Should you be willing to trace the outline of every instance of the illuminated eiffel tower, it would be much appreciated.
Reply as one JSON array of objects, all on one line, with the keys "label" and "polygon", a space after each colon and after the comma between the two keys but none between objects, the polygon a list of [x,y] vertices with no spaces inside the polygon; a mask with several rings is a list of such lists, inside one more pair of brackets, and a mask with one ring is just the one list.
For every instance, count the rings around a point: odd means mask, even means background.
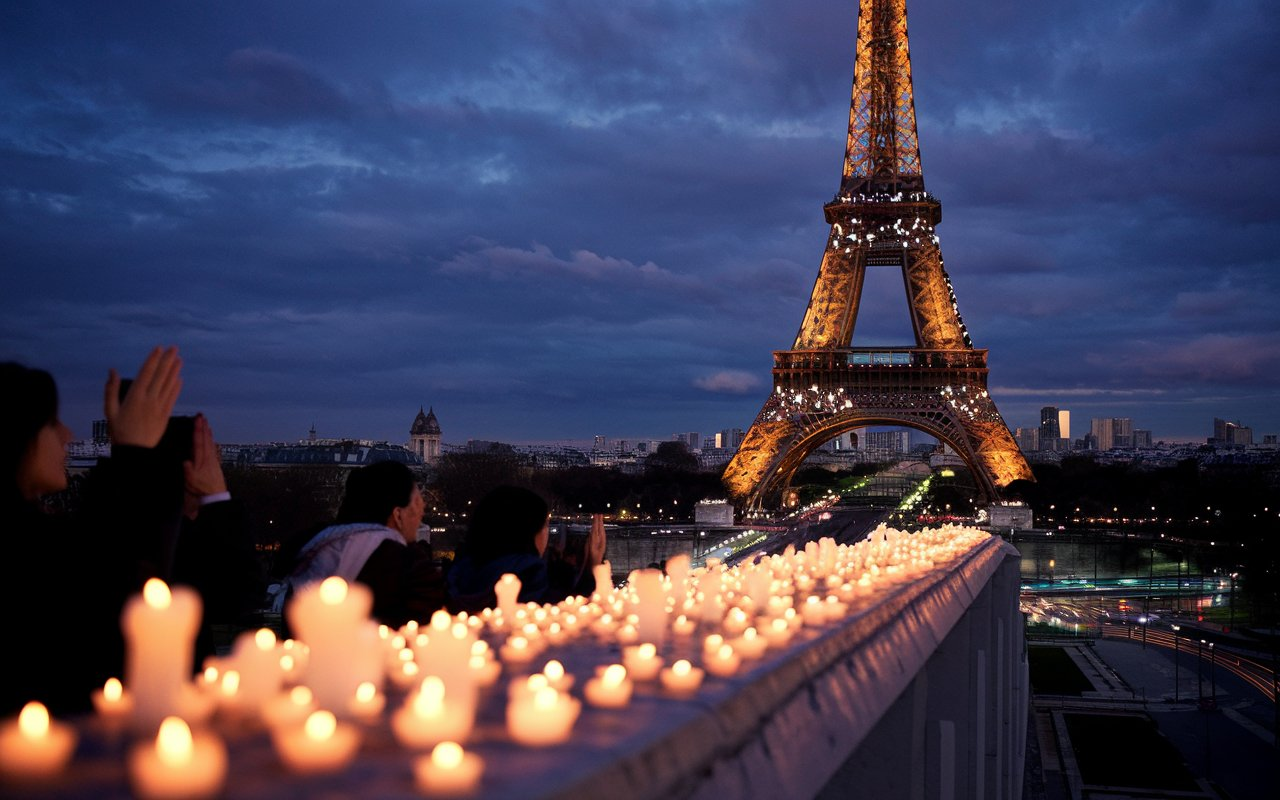
[{"label": "illuminated eiffel tower", "polygon": [[[774,352],[773,391],[723,475],[725,484],[734,498],[751,506],[776,503],[805,457],[821,444],[846,431],[868,425],[903,426],[923,431],[949,445],[969,466],[983,494],[990,500],[1015,479],[1031,479],[1031,472],[987,390],[987,351],[974,348],[960,316],[933,227],[941,221],[941,203],[925,190],[918,145],[906,21],[906,0],[862,0],[859,11],[855,71],[842,183],[835,199],[823,207],[831,230],[811,298],[792,349]],[[869,266],[901,269],[915,336],[914,347],[857,348],[851,346],[865,274]]]}]

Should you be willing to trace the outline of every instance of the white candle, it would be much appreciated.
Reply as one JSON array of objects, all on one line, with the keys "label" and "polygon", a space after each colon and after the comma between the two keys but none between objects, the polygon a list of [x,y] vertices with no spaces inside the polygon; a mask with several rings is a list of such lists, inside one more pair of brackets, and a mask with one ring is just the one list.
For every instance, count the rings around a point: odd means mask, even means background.
[{"label": "white candle", "polygon": [[501,576],[494,586],[494,590],[503,620],[508,625],[514,624],[517,614],[517,599],[521,586],[521,582],[517,576],[507,572]]},{"label": "white candle", "polygon": [[185,800],[198,800],[215,796],[221,791],[225,780],[227,765],[226,749],[221,741],[211,734],[202,732],[194,734],[183,720],[177,717],[168,717],[161,722],[154,743],[142,742],[134,746],[129,755],[128,764],[129,777],[135,794],[144,800],[171,800],[176,797]]},{"label": "white candle", "polygon": [[770,646],[777,648],[784,646],[788,643],[791,637],[791,631],[786,619],[780,617],[769,620],[761,629],[761,633],[768,641]]},{"label": "white candle", "polygon": [[686,637],[692,635],[696,629],[696,622],[685,615],[681,613],[672,624],[672,630],[675,635],[681,637]]},{"label": "white candle", "polygon": [[666,560],[666,572],[670,580],[671,595],[679,609],[685,601],[688,590],[688,578],[690,570],[691,559],[688,554],[676,554]]},{"label": "white candle", "polygon": [[701,610],[703,622],[712,623],[720,623],[723,612],[723,602],[720,594],[723,579],[718,560],[709,558],[707,562],[707,570],[700,576],[699,587],[704,595]]},{"label": "white candle", "polygon": [[623,663],[627,671],[636,681],[649,681],[656,678],[663,662],[662,658],[657,655],[656,647],[651,643],[645,643],[635,646],[623,647]]},{"label": "white candle", "polygon": [[729,677],[736,673],[741,661],[740,657],[729,644],[722,644],[714,652],[704,653],[704,665],[707,671],[714,675],[722,677]]},{"label": "white candle", "polygon": [[305,586],[296,593],[286,610],[290,623],[310,649],[305,679],[322,708],[343,710],[360,682],[369,680],[380,686],[384,670],[376,625],[369,621],[373,593],[361,583],[349,584],[339,577],[330,577],[319,583]]},{"label": "white candle", "polygon": [[455,621],[447,611],[437,610],[423,633],[415,637],[413,647],[416,660],[426,673],[440,676],[451,695],[474,690],[474,680],[468,667],[473,643],[477,640],[474,632],[465,622]]},{"label": "white candle", "polygon": [[633,689],[633,683],[627,676],[627,669],[618,663],[597,669],[597,676],[584,683],[584,694],[588,703],[593,706],[607,708],[620,708],[628,705]]},{"label": "white candle", "polygon": [[240,680],[237,702],[242,708],[256,710],[265,702],[280,692],[284,677],[277,648],[277,638],[270,629],[262,628],[253,632],[245,631],[235,639],[230,664],[239,672]]},{"label": "white candle", "polygon": [[129,718],[132,713],[134,705],[132,695],[124,690],[121,681],[117,678],[112,677],[107,680],[101,690],[94,690],[91,696],[92,702],[99,717],[107,723],[108,728],[115,729],[121,723]]},{"label": "white candle", "polygon": [[595,593],[597,593],[603,598],[607,598],[612,596],[613,592],[611,565],[609,561],[605,560],[593,567],[592,572],[595,584]]},{"label": "white candle", "polygon": [[581,708],[580,702],[566,694],[559,692],[548,686],[539,690],[530,697],[518,694],[509,699],[507,707],[507,722],[508,732],[517,743],[538,747],[561,743],[567,740]]},{"label": "white candle", "polygon": [[462,742],[467,740],[474,724],[475,709],[474,702],[469,698],[454,698],[447,696],[443,682],[437,676],[427,676],[417,691],[408,697],[404,705],[393,714],[391,722],[394,734],[401,744],[412,749],[426,749],[444,741]]},{"label": "white candle", "polygon": [[77,737],[71,726],[51,719],[45,706],[37,701],[27,702],[16,719],[7,720],[0,729],[0,775],[15,782],[35,782],[52,778],[62,771],[74,752]]},{"label": "white candle", "polygon": [[316,774],[336,772],[346,767],[354,759],[360,743],[360,735],[355,726],[348,723],[339,722],[331,711],[319,710],[310,714],[302,726],[283,726],[272,731],[272,741],[281,760],[290,771],[302,774]]},{"label": "white candle", "polygon": [[194,638],[198,630],[202,606],[198,593],[187,587],[178,587],[172,590],[161,580],[154,578],[147,581],[141,594],[130,598],[122,613],[121,623],[126,640],[125,683],[135,701],[134,720],[141,730],[154,730],[162,719],[180,709],[182,688],[189,680],[192,670]]},{"label": "white candle", "polygon": [[469,665],[475,685],[479,688],[487,688],[495,683],[501,672],[502,666],[500,662],[484,654],[475,654],[470,657]]},{"label": "white candle", "polygon": [[695,693],[700,686],[704,677],[704,670],[693,666],[688,660],[680,659],[670,667],[662,670],[660,678],[663,687],[670,693],[682,696],[687,696]]},{"label": "white candle", "polygon": [[484,766],[483,760],[477,755],[465,752],[461,746],[453,742],[443,742],[435,746],[430,755],[418,758],[413,764],[418,788],[429,795],[447,797],[455,797],[473,794],[479,786]]},{"label": "white candle", "polygon": [[649,642],[661,645],[664,641],[668,618],[665,608],[666,598],[662,580],[662,573],[655,569],[644,569],[633,572],[631,583],[636,595],[635,613],[637,617],[636,628],[640,641]]},{"label": "white candle", "polygon": [[749,627],[743,633],[742,637],[735,640],[733,649],[745,659],[755,659],[763,655],[768,645],[768,641],[759,635],[755,627]]},{"label": "white candle", "polygon": [[549,685],[561,692],[568,691],[572,686],[574,682],[574,676],[567,673],[563,665],[560,661],[553,659],[546,664],[542,672],[545,676]]},{"label": "white candle", "polygon": [[801,617],[806,625],[822,625],[826,620],[826,611],[820,598],[815,595],[810,595],[801,606]]},{"label": "white candle", "polygon": [[301,725],[311,713],[317,710],[313,694],[307,686],[295,686],[290,691],[282,693],[263,704],[261,714],[264,723],[270,728]]},{"label": "white candle", "polygon": [[373,683],[365,681],[361,683],[357,688],[354,696],[347,707],[351,716],[367,724],[371,724],[380,720],[386,702],[386,698]]}]

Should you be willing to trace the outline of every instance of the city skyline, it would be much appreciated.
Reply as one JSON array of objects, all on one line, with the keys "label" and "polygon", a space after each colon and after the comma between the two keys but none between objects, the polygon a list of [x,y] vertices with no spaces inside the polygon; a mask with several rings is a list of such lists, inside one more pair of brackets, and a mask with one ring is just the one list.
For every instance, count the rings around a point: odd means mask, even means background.
[{"label": "city skyline", "polygon": [[[827,235],[820,208],[840,183],[857,4],[814,2],[784,4],[388,3],[375,14],[341,5],[35,5],[5,12],[0,90],[10,113],[0,123],[6,268],[0,278],[0,356],[53,371],[69,425],[87,439],[108,365],[129,374],[152,343],[178,343],[188,364],[180,412],[207,411],[219,439],[242,442],[299,439],[311,423],[334,434],[401,441],[418,405],[435,405],[449,440],[564,441],[609,430],[706,431],[749,426],[770,383],[771,352],[791,345]],[[1157,439],[1204,440],[1215,416],[1242,421],[1259,435],[1279,432],[1280,274],[1273,269],[1280,230],[1265,212],[1276,176],[1280,112],[1250,85],[1280,66],[1272,44],[1280,12],[1268,3],[1079,4],[1055,9],[986,3],[956,11],[938,0],[912,0],[909,20],[925,185],[944,203],[939,235],[964,318],[978,347],[991,349],[992,393],[1011,429],[1034,423],[1042,406],[1070,408],[1076,429],[1094,417],[1139,418]],[[907,344],[902,286],[870,276],[854,344]]]}]

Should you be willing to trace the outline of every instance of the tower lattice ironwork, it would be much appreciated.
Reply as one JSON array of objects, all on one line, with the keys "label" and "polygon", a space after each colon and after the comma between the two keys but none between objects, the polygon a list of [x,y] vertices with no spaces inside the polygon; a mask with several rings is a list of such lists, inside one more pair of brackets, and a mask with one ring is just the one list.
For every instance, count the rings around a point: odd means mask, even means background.
[{"label": "tower lattice ironwork", "polygon": [[[1013,480],[1031,478],[1031,472],[987,390],[987,350],[975,349],[961,319],[934,230],[941,220],[941,203],[925,190],[917,134],[906,19],[906,0],[862,0],[859,10],[855,70],[842,182],[835,199],[823,207],[831,230],[813,292],[792,349],[774,352],[773,391],[725,472],[724,482],[735,498],[754,506],[778,496],[807,456],[821,444],[846,431],[868,425],[898,425],[925,431],[952,447],[970,467],[984,495],[992,499]],[[868,267],[897,267],[902,271],[915,338],[915,346],[856,348],[852,341],[865,274]]]}]

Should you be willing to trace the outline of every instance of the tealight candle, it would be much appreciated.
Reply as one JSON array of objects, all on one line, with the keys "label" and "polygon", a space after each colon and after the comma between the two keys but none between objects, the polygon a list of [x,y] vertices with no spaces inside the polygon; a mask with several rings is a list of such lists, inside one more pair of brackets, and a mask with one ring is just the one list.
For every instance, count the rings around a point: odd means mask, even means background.
[{"label": "tealight candle", "polygon": [[271,728],[301,725],[313,711],[317,710],[312,691],[307,686],[295,686],[289,692],[283,693],[268,701],[262,706],[261,715],[265,724]]},{"label": "tealight candle", "polygon": [[126,641],[125,683],[135,701],[134,722],[142,729],[155,729],[162,719],[180,709],[182,689],[191,675],[195,636],[199,627],[202,605],[199,593],[188,587],[171,588],[163,581],[153,577],[145,583],[142,593],[131,598],[122,612],[121,623]]},{"label": "tealight candle", "polygon": [[810,595],[801,606],[801,615],[806,625],[822,625],[826,620],[826,611],[820,598],[815,595]]},{"label": "tealight candle", "polygon": [[626,623],[617,630],[615,638],[619,644],[626,645],[634,644],[640,641],[640,634],[638,629],[634,624]]},{"label": "tealight candle", "polygon": [[438,676],[427,676],[417,691],[407,699],[405,704],[392,715],[391,721],[393,732],[402,745],[414,749],[424,749],[446,741],[464,742],[469,736],[474,723],[475,709],[471,696],[461,699],[447,697],[443,681]]},{"label": "tealight candle", "polygon": [[473,794],[479,785],[484,766],[482,759],[477,755],[465,752],[461,746],[454,742],[443,742],[435,746],[430,755],[418,758],[414,763],[416,782],[419,789],[433,796],[455,797]]},{"label": "tealight candle", "polygon": [[696,622],[685,615],[681,613],[672,624],[672,630],[675,635],[683,637],[692,635],[696,629]]},{"label": "tealight candle", "polygon": [[710,653],[704,653],[704,665],[707,671],[714,675],[722,677],[728,677],[735,674],[741,662],[740,656],[734,651],[732,646],[728,644],[721,644],[718,649]]},{"label": "tealight candle", "polygon": [[535,648],[531,646],[528,640],[521,636],[512,636],[500,649],[500,655],[504,662],[513,665],[524,665],[532,661],[536,654]]},{"label": "tealight candle", "polygon": [[471,655],[469,662],[469,666],[475,685],[480,688],[486,688],[493,685],[499,677],[502,667],[502,663],[485,655]]},{"label": "tealight candle", "polygon": [[759,636],[757,630],[753,627],[749,627],[743,633],[742,637],[735,640],[733,649],[745,659],[755,659],[764,654],[769,642],[764,638]]},{"label": "tealight candle", "polygon": [[657,656],[656,647],[651,643],[645,643],[637,646],[631,646],[623,648],[623,663],[627,671],[635,680],[648,681],[656,678],[663,662],[662,658]]},{"label": "tealight candle", "polygon": [[121,682],[118,678],[112,677],[107,680],[101,690],[94,690],[91,697],[95,709],[99,717],[105,721],[109,727],[114,728],[131,715],[134,706],[134,702],[131,694],[125,691]]},{"label": "tealight candle", "polygon": [[185,800],[198,800],[215,796],[221,791],[225,780],[227,765],[226,749],[220,740],[211,734],[201,732],[194,734],[183,720],[177,717],[168,717],[161,722],[154,743],[142,742],[134,746],[128,758],[129,777],[135,794],[144,800],[171,800],[176,797]]},{"label": "tealight candle", "polygon": [[560,661],[554,659],[546,663],[542,673],[546,676],[549,685],[558,690],[563,692],[569,690],[573,684],[574,680],[574,676],[567,673],[563,665]]},{"label": "tealight candle", "polygon": [[508,701],[506,717],[508,732],[517,743],[536,747],[557,744],[567,740],[581,708],[581,702],[548,686],[538,690],[530,697],[515,696]]},{"label": "tealight candle", "polygon": [[17,782],[34,782],[51,778],[59,773],[69,761],[74,751],[77,737],[71,726],[52,720],[46,708],[42,703],[31,701],[24,706],[16,719],[8,721],[0,729],[0,774]]},{"label": "tealight candle", "polygon": [[288,726],[275,729],[272,733],[272,740],[278,754],[288,769],[301,774],[315,774],[335,772],[344,768],[354,759],[360,743],[359,731],[353,725],[338,721],[331,711],[319,710],[310,714],[302,726]]},{"label": "tealight candle", "polygon": [[633,684],[627,676],[627,669],[618,663],[598,669],[598,675],[584,683],[584,694],[588,703],[592,706],[606,708],[620,708],[628,705],[633,689]]},{"label": "tealight candle", "polygon": [[688,660],[679,659],[670,668],[662,669],[660,677],[663,687],[670,693],[685,696],[695,693],[700,686],[704,677],[704,670],[693,666]]},{"label": "tealight candle", "polygon": [[761,630],[762,634],[771,646],[775,648],[785,646],[789,641],[791,637],[791,631],[786,619],[779,617],[770,620]]},{"label": "tealight candle", "polygon": [[372,682],[365,681],[357,687],[354,697],[348,705],[348,710],[353,717],[365,723],[372,723],[379,720],[385,706],[386,698]]}]

